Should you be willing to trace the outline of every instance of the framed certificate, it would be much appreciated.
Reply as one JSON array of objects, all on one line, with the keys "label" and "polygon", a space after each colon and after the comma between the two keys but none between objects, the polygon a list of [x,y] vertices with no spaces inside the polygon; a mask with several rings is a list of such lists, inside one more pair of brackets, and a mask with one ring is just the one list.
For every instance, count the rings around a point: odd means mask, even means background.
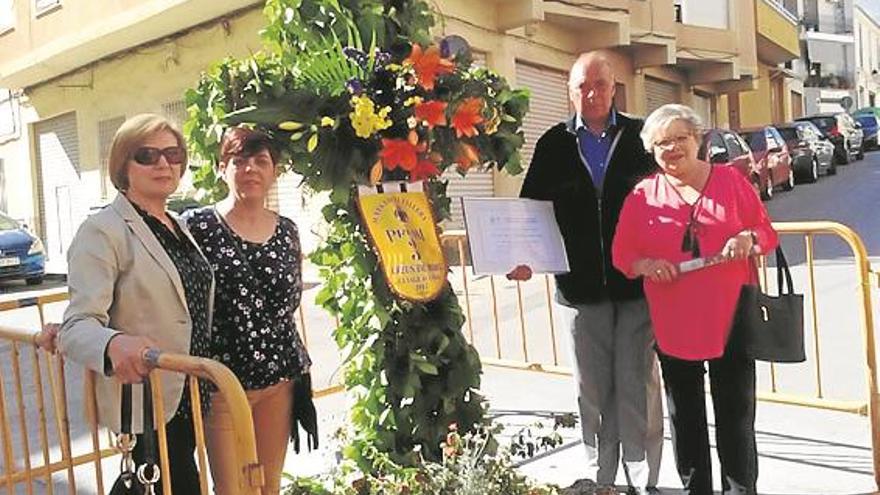
[{"label": "framed certificate", "polygon": [[476,274],[507,274],[518,265],[528,265],[534,273],[565,273],[569,271],[569,267],[563,239],[555,218],[552,202],[515,198],[463,197],[462,201],[465,223],[473,268]]}]

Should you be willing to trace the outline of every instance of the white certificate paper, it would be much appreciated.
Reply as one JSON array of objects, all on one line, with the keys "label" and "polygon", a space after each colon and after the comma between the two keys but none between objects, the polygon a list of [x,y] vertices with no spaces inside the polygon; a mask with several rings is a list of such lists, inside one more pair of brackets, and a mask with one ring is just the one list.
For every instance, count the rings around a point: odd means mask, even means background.
[{"label": "white certificate paper", "polygon": [[562,236],[555,218],[552,202],[515,198],[494,198],[462,197],[465,222],[473,267],[475,274],[507,274],[518,265],[528,265],[534,273],[565,273],[570,270]]}]

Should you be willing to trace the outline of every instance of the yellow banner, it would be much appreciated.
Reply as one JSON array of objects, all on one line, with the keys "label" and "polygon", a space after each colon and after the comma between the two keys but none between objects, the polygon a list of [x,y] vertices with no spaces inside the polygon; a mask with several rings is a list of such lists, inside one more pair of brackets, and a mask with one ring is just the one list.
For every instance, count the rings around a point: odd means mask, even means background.
[{"label": "yellow banner", "polygon": [[379,255],[384,274],[392,291],[402,298],[425,303],[438,297],[447,280],[447,265],[440,243],[430,204],[424,192],[395,192],[360,195],[359,200],[360,211],[372,242]]}]

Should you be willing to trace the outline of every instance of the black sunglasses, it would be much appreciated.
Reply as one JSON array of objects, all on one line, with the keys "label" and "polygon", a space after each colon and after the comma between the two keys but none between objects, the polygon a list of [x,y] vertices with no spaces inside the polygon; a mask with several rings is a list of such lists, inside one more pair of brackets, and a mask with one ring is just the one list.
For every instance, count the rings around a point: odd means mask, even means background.
[{"label": "black sunglasses", "polygon": [[181,164],[186,160],[186,152],[184,148],[176,146],[161,149],[153,147],[141,147],[136,150],[132,157],[135,162],[141,165],[148,166],[152,166],[158,163],[160,156],[164,156],[168,164],[176,165]]}]

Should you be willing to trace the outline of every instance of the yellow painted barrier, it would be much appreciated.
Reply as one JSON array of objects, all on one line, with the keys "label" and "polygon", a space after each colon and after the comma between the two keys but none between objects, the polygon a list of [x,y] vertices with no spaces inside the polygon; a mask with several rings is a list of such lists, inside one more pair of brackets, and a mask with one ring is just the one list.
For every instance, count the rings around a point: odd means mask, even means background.
[{"label": "yellow painted barrier", "polygon": [[[811,396],[780,391],[777,384],[776,367],[770,364],[770,391],[758,392],[758,399],[764,401],[846,412],[868,416],[870,420],[873,452],[875,484],[880,488],[880,396],[878,386],[874,325],[871,295],[872,283],[880,287],[880,274],[871,271],[866,248],[857,233],[841,223],[817,221],[813,222],[779,222],[772,224],[781,236],[799,235],[804,237],[810,304],[804,309],[811,314],[812,327],[807,329],[812,339],[813,354],[807,360],[815,364],[815,394]],[[825,396],[818,319],[818,314],[814,249],[815,236],[833,236],[845,242],[852,251],[861,324],[864,371],[867,378],[867,388],[863,397],[851,400],[832,399]],[[484,365],[559,375],[571,375],[571,366],[561,365],[557,350],[559,346],[554,324],[552,277],[544,275],[541,285],[545,294],[541,299],[545,313],[538,315],[539,325],[529,328],[526,320],[535,320],[534,311],[528,316],[527,306],[534,310],[540,298],[523,296],[523,283],[515,282],[515,304],[519,347],[505,341],[505,332],[500,323],[497,279],[508,285],[513,284],[500,277],[476,277],[468,275],[469,267],[465,246],[467,241],[466,231],[461,230],[443,232],[440,240],[450,251],[458,253],[461,278],[460,288],[469,320],[480,315],[471,311],[472,306],[482,307],[472,302],[477,280],[488,280],[492,327],[495,351],[493,356],[481,349],[481,359]],[[536,358],[535,347],[546,339],[551,351],[546,362]],[[521,347],[515,355],[505,354],[502,349],[510,350]],[[763,273],[762,282],[766,282],[766,263],[762,260]],[[475,345],[473,328],[469,327],[470,342]]]},{"label": "yellow painted barrier", "polygon": [[[109,432],[102,431],[97,422],[97,405],[94,384],[94,372],[86,371],[84,403],[91,449],[87,452],[74,455],[70,432],[69,398],[63,355],[46,353],[36,345],[37,330],[0,326],[0,345],[9,345],[11,355],[12,391],[6,390],[7,377],[0,376],[0,444],[3,454],[3,471],[0,475],[0,493],[14,494],[17,486],[23,484],[27,494],[33,494],[39,479],[41,493],[54,494],[53,473],[64,473],[69,494],[77,494],[76,466],[92,465],[90,479],[100,495],[106,494],[102,461],[119,455]],[[251,411],[243,389],[233,373],[223,365],[213,360],[150,350],[145,358],[156,369],[187,374],[192,402],[197,455],[200,471],[200,490],[203,495],[208,495],[206,451],[198,383],[199,379],[212,381],[229,405],[234,425],[239,465],[239,493],[246,495],[260,495],[263,484],[263,472],[257,458]],[[56,293],[50,295],[0,303],[0,311],[36,306],[43,324],[43,305],[67,300],[67,293]],[[171,494],[165,425],[159,421],[159,445],[161,477],[164,493]],[[160,374],[154,371],[151,376],[155,400],[155,417],[163,417],[164,404],[160,392]],[[26,385],[22,369],[21,354],[25,352],[31,354],[33,383]],[[32,463],[30,432],[37,429],[42,462]],[[50,415],[57,437],[53,439],[49,433]],[[52,450],[60,450],[60,459],[52,459]],[[48,388],[52,401],[46,399],[44,391]],[[31,401],[25,400],[26,393],[34,395]],[[13,431],[19,436],[19,442],[14,442]],[[10,408],[9,394],[15,398]],[[109,440],[102,442],[103,433]],[[116,469],[108,475],[115,477]],[[28,406],[34,402],[33,411]],[[13,421],[13,411],[18,421]]]},{"label": "yellow painted barrier", "polygon": [[[815,364],[815,393],[811,395],[788,393],[778,387],[776,366],[770,366],[770,390],[759,392],[758,397],[762,401],[839,411],[868,416],[870,420],[876,484],[880,487],[880,412],[871,289],[880,286],[880,273],[871,271],[865,247],[858,235],[845,225],[833,222],[779,222],[773,224],[781,236],[803,236],[810,298],[805,309],[812,317],[808,335],[812,341],[812,352],[807,361]],[[480,351],[482,363],[489,366],[567,376],[573,372],[558,354],[560,344],[556,330],[553,299],[554,283],[551,276],[535,277],[536,282],[512,283],[501,277],[475,277],[469,270],[466,245],[467,237],[465,231],[447,231],[441,235],[441,242],[458,254],[460,273],[450,279],[456,286],[467,321],[465,330],[470,342]],[[833,236],[845,242],[852,252],[858,304],[860,309],[864,372],[867,378],[866,395],[849,400],[826,397],[819,334],[814,247],[816,236]],[[225,374],[203,360],[186,356],[161,355],[155,359],[160,368],[183,372],[202,379],[223,380]],[[334,320],[304,298],[298,312],[299,328],[303,341],[310,350],[317,345],[332,345],[327,332],[310,334],[309,323],[324,318],[330,326]],[[100,452],[115,453],[111,450],[71,457],[63,464],[51,463],[52,473],[65,469],[75,461],[77,465],[93,462],[99,471]],[[244,483],[254,485],[261,477],[260,469],[249,459],[244,459],[241,463]],[[324,388],[316,388],[314,394],[317,398],[343,392],[341,384],[333,383]],[[42,303],[34,298],[8,303],[0,303],[0,311]],[[13,426],[7,418],[4,402],[0,400],[0,422],[5,438],[11,438],[5,431]],[[44,303],[64,301],[66,293],[48,295]],[[33,467],[30,477],[45,476],[47,468]],[[525,292],[526,283],[530,289],[540,285],[541,298]],[[505,328],[502,318],[513,314],[514,328]],[[249,441],[240,438],[239,448],[250,450]],[[13,483],[9,478],[0,478],[0,485]],[[473,299],[483,297],[485,302],[474,303]],[[762,261],[765,282],[767,265]],[[26,478],[21,473],[14,481]],[[510,300],[516,308],[510,311]]]}]

